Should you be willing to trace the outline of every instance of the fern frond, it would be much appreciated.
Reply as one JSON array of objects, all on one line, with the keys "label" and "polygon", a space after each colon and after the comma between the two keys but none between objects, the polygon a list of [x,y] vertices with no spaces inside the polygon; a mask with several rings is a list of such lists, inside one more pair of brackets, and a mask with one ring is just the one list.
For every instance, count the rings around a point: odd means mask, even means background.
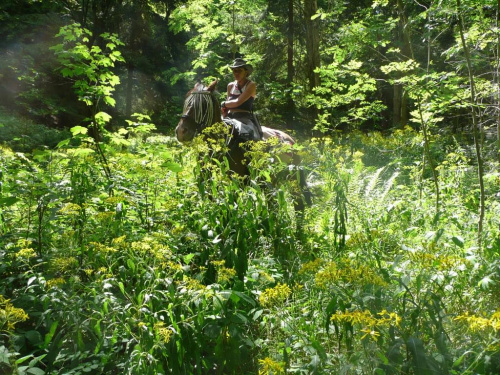
[{"label": "fern frond", "polygon": [[380,176],[382,172],[387,168],[385,166],[376,170],[374,174],[372,176],[365,189],[365,197],[370,197],[370,196],[375,189],[380,179]]}]

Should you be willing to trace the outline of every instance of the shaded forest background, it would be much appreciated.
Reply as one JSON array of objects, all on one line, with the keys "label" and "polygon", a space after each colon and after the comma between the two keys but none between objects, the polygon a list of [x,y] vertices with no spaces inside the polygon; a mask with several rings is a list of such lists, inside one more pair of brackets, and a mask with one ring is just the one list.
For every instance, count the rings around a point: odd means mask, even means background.
[{"label": "shaded forest background", "polygon": [[61,27],[77,23],[92,34],[86,43],[88,47],[104,45],[103,33],[115,34],[123,44],[119,49],[125,61],[116,64],[113,71],[121,79],[114,95],[116,106],[98,102],[100,109],[112,115],[111,126],[120,127],[134,113],[147,114],[161,131],[171,133],[178,119],[184,95],[197,79],[219,78],[221,92],[232,78],[227,66],[235,56],[243,56],[255,66],[253,78],[258,84],[257,110],[266,125],[284,127],[308,134],[316,130],[327,132],[338,129],[386,130],[410,125],[418,129],[423,125],[462,134],[469,130],[474,111],[478,118],[476,126],[483,130],[498,128],[499,35],[498,31],[499,3],[491,0],[451,1],[376,0],[348,2],[334,0],[212,1],[203,0],[127,1],[108,0],[54,1],[6,1],[0,7],[0,104],[5,110],[56,128],[68,128],[82,123],[90,111],[73,91],[74,78],[61,75],[62,65],[51,48],[61,42],[55,36]]}]

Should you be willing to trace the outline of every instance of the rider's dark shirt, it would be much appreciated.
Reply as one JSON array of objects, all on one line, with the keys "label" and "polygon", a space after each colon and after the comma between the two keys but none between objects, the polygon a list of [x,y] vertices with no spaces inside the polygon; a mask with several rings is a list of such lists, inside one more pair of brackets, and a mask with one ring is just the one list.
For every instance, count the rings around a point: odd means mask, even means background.
[{"label": "rider's dark shirt", "polygon": [[[237,99],[245,90],[250,81],[250,79],[244,86],[240,88],[236,80],[235,83],[234,81],[231,91],[230,90],[229,95],[228,99],[231,100]],[[243,110],[247,111],[252,112],[253,108],[254,97],[251,97],[247,99],[247,100],[237,107],[231,109],[239,110]]]}]

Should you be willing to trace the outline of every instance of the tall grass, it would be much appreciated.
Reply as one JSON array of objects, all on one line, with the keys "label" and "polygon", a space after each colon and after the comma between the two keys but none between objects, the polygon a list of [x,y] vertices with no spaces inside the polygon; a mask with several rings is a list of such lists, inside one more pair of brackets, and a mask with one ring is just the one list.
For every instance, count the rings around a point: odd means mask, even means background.
[{"label": "tall grass", "polygon": [[0,150],[1,189],[0,203],[0,373],[59,374],[258,374],[493,374],[499,372],[498,326],[500,225],[499,176],[493,161],[485,178],[488,195],[484,249],[475,248],[478,199],[474,166],[464,147],[451,146],[437,159],[442,202],[439,213],[435,211],[432,180],[421,180],[419,135],[408,129],[387,137],[376,134],[310,140],[301,151],[314,193],[314,203],[298,221],[293,202],[297,182],[269,183],[286,166],[265,161],[279,158],[273,149],[255,149],[251,180],[246,182],[227,174],[227,163],[201,144],[191,148],[181,147],[167,137],[137,138],[119,146],[107,145],[106,151],[113,176],[111,183],[103,174],[94,152],[81,146],[19,154],[4,146]]}]

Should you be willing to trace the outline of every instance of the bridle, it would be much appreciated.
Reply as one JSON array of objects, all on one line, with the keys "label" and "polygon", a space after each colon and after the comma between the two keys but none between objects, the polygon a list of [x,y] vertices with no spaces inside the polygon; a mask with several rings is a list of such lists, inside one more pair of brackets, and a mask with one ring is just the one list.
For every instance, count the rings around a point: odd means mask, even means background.
[{"label": "bridle", "polygon": [[[201,91],[194,91],[189,94],[184,103],[183,115],[181,115],[181,119],[187,119],[195,125],[194,138],[208,126],[220,121],[220,119],[214,119],[217,112],[215,109],[219,104],[213,92],[206,90]],[[233,137],[235,131],[233,126],[231,126],[231,133],[226,142],[228,146]]]},{"label": "bridle", "polygon": [[[208,91],[196,91],[191,93],[186,99],[184,105],[183,115],[181,115],[181,119],[188,119],[195,124],[195,135],[214,122],[215,110],[214,96],[212,92]],[[190,113],[194,111],[194,115]],[[204,103],[206,108],[203,108]]]}]

